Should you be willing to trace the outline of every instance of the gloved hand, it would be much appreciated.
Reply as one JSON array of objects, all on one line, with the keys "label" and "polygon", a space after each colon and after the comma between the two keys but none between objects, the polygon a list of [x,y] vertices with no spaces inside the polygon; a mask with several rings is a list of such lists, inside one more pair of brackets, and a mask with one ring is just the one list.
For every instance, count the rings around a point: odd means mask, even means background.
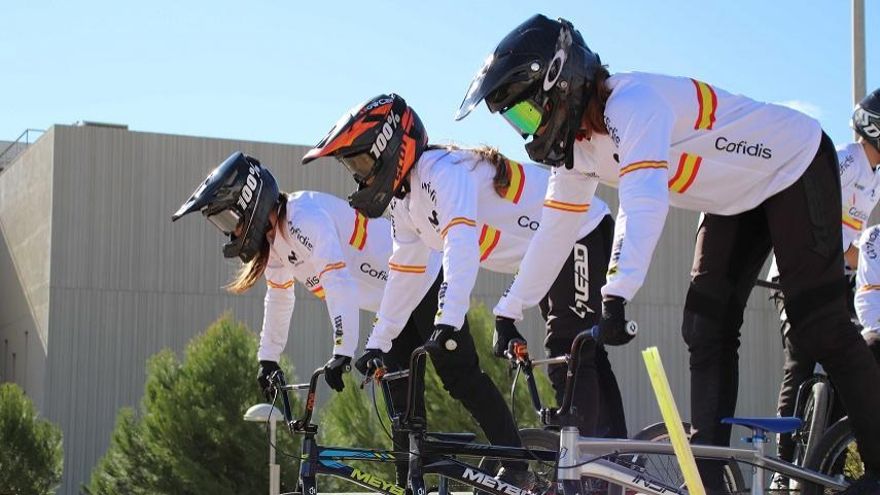
[{"label": "gloved hand", "polygon": [[274,395],[271,390],[269,379],[273,372],[280,370],[278,363],[273,361],[268,361],[260,360],[259,365],[257,380],[259,387],[267,401],[271,403]]},{"label": "gloved hand", "polygon": [[874,356],[876,361],[880,364],[880,334],[873,331],[864,333],[863,336],[869,348]]},{"label": "gloved hand", "polygon": [[366,376],[371,376],[375,372],[376,366],[375,360],[378,360],[379,366],[383,366],[385,354],[381,350],[372,348],[366,348],[363,355],[356,361],[355,366],[360,373]]},{"label": "gloved hand", "polygon": [[325,380],[329,387],[338,392],[342,392],[344,388],[343,375],[351,369],[351,356],[335,355],[324,365],[324,374]]},{"label": "gloved hand", "polygon": [[444,351],[456,351],[458,344],[456,337],[459,329],[450,325],[442,324],[437,324],[431,336],[425,344],[425,349],[430,353],[438,353]]},{"label": "gloved hand", "polygon": [[627,322],[625,316],[625,307],[626,301],[622,298],[618,296],[606,296],[603,300],[602,314],[599,324],[599,342],[603,344],[614,346],[624,345],[633,339],[636,335],[628,333]]},{"label": "gloved hand", "polygon": [[519,333],[517,328],[513,319],[501,316],[496,316],[495,323],[495,328],[493,336],[493,352],[496,357],[504,358],[507,351],[512,351],[511,347],[514,342],[518,341],[525,344],[527,340]]}]

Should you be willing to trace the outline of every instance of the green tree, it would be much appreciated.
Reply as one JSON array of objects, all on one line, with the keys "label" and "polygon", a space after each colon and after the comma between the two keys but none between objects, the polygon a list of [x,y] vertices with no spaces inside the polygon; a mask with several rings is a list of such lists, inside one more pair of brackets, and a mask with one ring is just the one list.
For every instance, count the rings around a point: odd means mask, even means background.
[{"label": "green tree", "polygon": [[0,384],[0,495],[40,495],[54,493],[60,483],[63,466],[62,433],[57,425],[38,417],[33,404],[15,383]]},{"label": "green tree", "polygon": [[[361,376],[355,372],[356,377],[346,377],[346,389],[340,394],[334,394],[320,413],[320,443],[327,445],[368,447],[389,449],[391,444],[389,435],[391,428],[380,389],[361,391],[358,386]],[[430,431],[445,432],[475,432],[479,441],[485,441],[485,436],[467,410],[446,392],[439,377],[428,359],[425,381],[425,399]],[[507,361],[493,356],[491,342],[494,325],[494,316],[482,305],[473,305],[468,314],[469,324],[479,356],[481,368],[489,375],[501,391],[503,396],[508,400],[512,381]],[[524,381],[520,378],[521,382],[517,391],[514,410],[520,428],[539,426],[539,422],[527,393]],[[388,463],[378,463],[352,464],[384,477],[388,480],[394,480],[393,464]],[[319,491],[352,491],[353,487],[345,481],[326,477],[319,480]],[[541,373],[536,373],[540,395],[546,401],[546,405],[552,405],[553,396],[548,379]],[[375,406],[371,397],[375,392]]]},{"label": "green tree", "polygon": [[[85,491],[93,495],[122,493],[139,494],[262,494],[268,491],[268,440],[265,431],[241,419],[250,405],[264,401],[255,383],[257,339],[245,326],[226,315],[210,326],[204,334],[193,339],[187,346],[183,361],[179,362],[171,351],[165,350],[152,357],[149,362],[144,396],[138,413],[124,408],[119,414],[110,447],[93,472]],[[292,437],[284,433],[282,425],[278,441],[279,452],[295,454],[299,451]],[[291,469],[282,469],[282,489],[293,491],[297,474]],[[288,362],[281,365],[292,376]],[[287,464],[280,453],[277,462]]]}]

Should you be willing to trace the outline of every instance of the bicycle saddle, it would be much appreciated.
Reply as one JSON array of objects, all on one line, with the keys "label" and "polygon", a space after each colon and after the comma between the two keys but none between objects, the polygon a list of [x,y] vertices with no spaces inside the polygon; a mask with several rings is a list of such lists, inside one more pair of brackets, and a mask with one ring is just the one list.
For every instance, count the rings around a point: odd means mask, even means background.
[{"label": "bicycle saddle", "polygon": [[727,424],[739,425],[774,433],[786,433],[791,432],[800,428],[802,424],[802,419],[795,417],[728,417],[721,420],[722,423]]}]

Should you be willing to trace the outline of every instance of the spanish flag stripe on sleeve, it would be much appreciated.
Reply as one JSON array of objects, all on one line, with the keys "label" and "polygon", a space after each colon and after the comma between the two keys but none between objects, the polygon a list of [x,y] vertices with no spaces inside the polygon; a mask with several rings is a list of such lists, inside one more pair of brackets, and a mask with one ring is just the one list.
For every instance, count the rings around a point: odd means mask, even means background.
[{"label": "spanish flag stripe on sleeve", "polygon": [[700,166],[702,159],[700,156],[683,153],[680,158],[676,172],[672,179],[669,180],[668,185],[669,189],[675,192],[684,193],[690,187],[699,171]]},{"label": "spanish flag stripe on sleeve", "polygon": [[365,246],[367,237],[367,226],[368,218],[359,212],[355,211],[355,218],[354,227],[349,242],[349,244],[359,250],[363,250]]},{"label": "spanish flag stripe on sleeve", "polygon": [[549,199],[544,201],[544,206],[547,207],[565,211],[574,212],[584,212],[588,211],[590,204],[588,203],[584,204],[568,203]]},{"label": "spanish flag stripe on sleeve", "polygon": [[524,187],[525,179],[524,167],[519,163],[512,160],[509,160],[507,164],[508,175],[510,183],[505,192],[504,198],[516,204],[520,201]]},{"label": "spanish flag stripe on sleeve", "polygon": [[283,282],[275,282],[271,280],[267,280],[267,284],[270,288],[279,289],[287,289],[291,288],[294,284],[294,280],[290,280]]},{"label": "spanish flag stripe on sleeve", "polygon": [[474,227],[476,226],[476,221],[463,217],[455,217],[448,223],[441,233],[441,237],[445,237],[449,229],[454,226],[459,224]]},{"label": "spanish flag stripe on sleeve", "polygon": [[640,162],[636,162],[625,166],[620,169],[619,176],[621,177],[629,173],[637,170],[646,169],[668,169],[667,161],[642,161]]},{"label": "spanish flag stripe on sleeve", "polygon": [[338,263],[334,263],[326,265],[323,270],[319,273],[318,277],[320,278],[325,273],[331,271],[340,269],[345,267],[347,265],[343,262],[336,262]]},{"label": "spanish flag stripe on sleeve", "polygon": [[488,258],[497,245],[500,239],[500,231],[488,225],[483,225],[479,239],[480,255],[480,261],[483,261]]},{"label": "spanish flag stripe on sleeve", "polygon": [[407,273],[426,273],[426,265],[405,265],[394,263],[389,262],[389,270]]},{"label": "spanish flag stripe on sleeve", "polygon": [[322,286],[318,285],[309,290],[314,294],[312,295],[314,295],[320,299],[325,299],[325,291]]},{"label": "spanish flag stripe on sleeve", "polygon": [[694,125],[694,129],[699,130],[708,130],[712,129],[716,118],[715,114],[717,107],[717,96],[711,86],[705,83],[692,79],[695,87],[698,105],[698,114]]},{"label": "spanish flag stripe on sleeve", "polygon": [[868,285],[864,285],[858,288],[858,292],[862,292],[880,290],[880,285],[874,284],[870,284]]}]

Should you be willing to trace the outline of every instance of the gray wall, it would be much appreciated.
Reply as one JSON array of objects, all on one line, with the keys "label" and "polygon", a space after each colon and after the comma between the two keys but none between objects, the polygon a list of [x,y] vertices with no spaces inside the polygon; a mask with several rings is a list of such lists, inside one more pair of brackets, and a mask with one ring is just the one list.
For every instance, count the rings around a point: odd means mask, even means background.
[{"label": "gray wall", "polygon": [[53,133],[47,133],[17,157],[16,164],[0,174],[0,236],[3,242],[0,248],[0,343],[2,355],[0,362],[0,381],[12,381],[21,385],[39,408],[43,405],[45,385],[46,360],[49,330],[49,288],[50,270]]},{"label": "gray wall", "polygon": [[[16,295],[5,282],[16,267],[21,287],[39,286],[40,276],[49,281],[49,295],[39,300],[48,320],[49,340],[45,390],[53,399],[44,403],[43,413],[63,426],[65,438],[65,472],[62,493],[75,493],[107,446],[118,408],[137,405],[143,390],[146,359],[166,346],[180,352],[187,341],[227,310],[257,331],[261,323],[263,287],[233,298],[220,289],[237,265],[221,259],[221,237],[196,214],[172,224],[169,217],[212,167],[238,148],[255,156],[272,169],[284,190],[315,189],[345,196],[351,187],[350,178],[334,162],[322,161],[304,168],[298,163],[306,147],[143,133],[104,128],[56,126],[33,148],[46,147],[35,167],[22,162],[33,150],[0,176],[0,192],[15,187],[10,178],[16,169],[43,169],[42,177],[51,177],[50,195],[51,215],[51,240],[44,234],[34,253],[47,253],[51,244],[51,264],[25,269],[31,278],[20,276],[26,264],[16,258],[16,239],[5,239],[9,256],[0,247],[0,267],[4,294]],[[611,350],[613,363],[622,387],[631,431],[660,419],[639,351],[649,345],[659,345],[683,418],[688,416],[687,356],[680,337],[681,304],[686,290],[697,215],[689,212],[672,211],[646,284],[627,311],[641,324],[641,334],[633,345]],[[755,291],[743,331],[740,414],[773,414],[781,362],[776,320],[763,292]],[[323,304],[300,288],[287,351],[302,376],[324,362],[331,344]],[[510,276],[482,273],[473,296],[491,308],[510,280]],[[540,348],[543,328],[534,309],[524,325],[533,347]],[[20,205],[6,200],[0,193],[0,219],[21,218]],[[602,190],[603,198],[614,198],[614,191]],[[370,315],[361,316],[365,329]]]}]

